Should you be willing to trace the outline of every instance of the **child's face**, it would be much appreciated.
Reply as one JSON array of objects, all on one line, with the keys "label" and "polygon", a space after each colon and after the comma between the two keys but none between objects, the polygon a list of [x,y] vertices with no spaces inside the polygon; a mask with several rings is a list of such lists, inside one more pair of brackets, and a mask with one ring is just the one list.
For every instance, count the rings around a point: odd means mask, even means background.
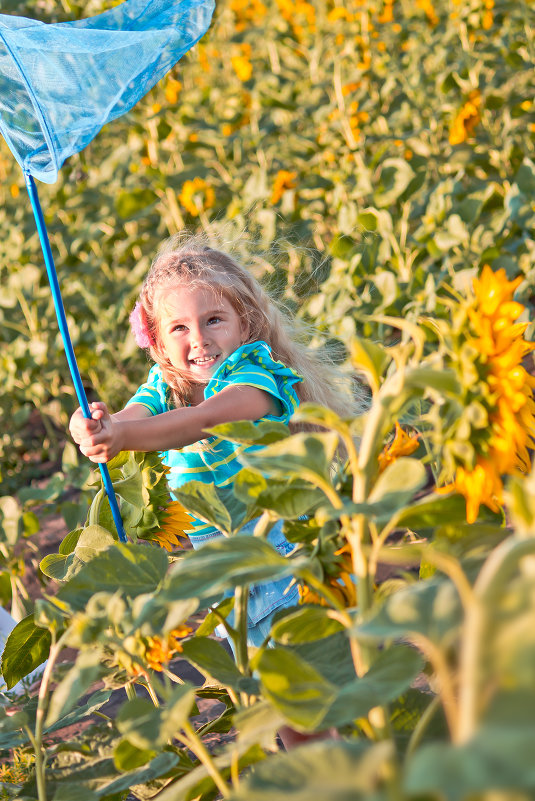
[{"label": "child's face", "polygon": [[167,357],[178,371],[194,383],[206,383],[217,368],[230,355],[246,340],[248,333],[248,325],[237,313],[229,301],[222,294],[208,287],[197,286],[163,290],[159,303],[160,307],[159,324],[161,341]]}]

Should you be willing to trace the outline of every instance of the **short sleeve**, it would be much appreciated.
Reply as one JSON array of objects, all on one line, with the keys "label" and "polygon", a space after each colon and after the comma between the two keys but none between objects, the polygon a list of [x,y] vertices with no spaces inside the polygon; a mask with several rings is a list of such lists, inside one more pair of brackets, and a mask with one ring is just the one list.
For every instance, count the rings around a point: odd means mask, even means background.
[{"label": "short sleeve", "polygon": [[273,360],[270,347],[264,341],[252,342],[239,348],[227,358],[212,377],[205,390],[204,394],[206,399],[216,394],[229,385],[239,385],[252,386],[267,392],[277,399],[282,405],[283,412],[280,416],[272,415],[266,415],[267,419],[275,419],[286,423],[299,405],[299,399],[293,386],[303,380],[292,368],[286,367],[282,362]]},{"label": "short sleeve", "polygon": [[126,406],[133,404],[140,404],[146,407],[150,411],[151,415],[157,415],[169,410],[168,395],[169,389],[162,376],[161,369],[158,365],[154,365],[149,372],[146,382],[139,387],[133,397],[127,402]]}]

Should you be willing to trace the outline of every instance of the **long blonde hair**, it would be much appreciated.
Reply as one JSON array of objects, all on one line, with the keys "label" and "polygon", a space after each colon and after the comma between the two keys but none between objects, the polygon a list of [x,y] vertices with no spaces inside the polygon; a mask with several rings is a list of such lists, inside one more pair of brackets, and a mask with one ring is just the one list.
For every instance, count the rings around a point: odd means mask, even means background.
[{"label": "long blonde hair", "polygon": [[321,359],[300,340],[295,323],[283,310],[279,308],[253,276],[230,256],[223,252],[204,245],[194,238],[182,244],[176,244],[172,241],[158,253],[142,286],[139,301],[143,310],[151,344],[150,353],[155,362],[160,366],[164,380],[169,387],[174,404],[179,407],[189,403],[193,384],[170,363],[162,344],[159,323],[162,289],[170,287],[200,285],[219,290],[230,303],[240,318],[246,321],[249,333],[248,342],[263,340],[271,347],[273,358],[292,368],[303,378],[294,387],[301,402],[309,401],[323,405],[344,416],[357,412],[357,406],[351,394],[347,377],[323,354]]}]

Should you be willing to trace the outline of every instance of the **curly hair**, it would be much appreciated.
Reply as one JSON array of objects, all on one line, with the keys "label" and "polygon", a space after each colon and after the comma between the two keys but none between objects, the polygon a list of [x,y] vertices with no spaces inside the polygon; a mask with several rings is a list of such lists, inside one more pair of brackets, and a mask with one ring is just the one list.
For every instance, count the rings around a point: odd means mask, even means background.
[{"label": "curly hair", "polygon": [[179,407],[189,403],[193,385],[189,378],[176,369],[169,360],[162,344],[159,324],[166,291],[172,287],[199,286],[218,291],[227,299],[241,319],[246,321],[249,334],[246,342],[263,340],[271,347],[273,357],[296,371],[303,379],[294,387],[301,402],[310,401],[327,407],[343,416],[358,412],[358,405],[350,392],[348,378],[323,353],[321,358],[300,339],[295,322],[271,298],[255,278],[230,255],[202,244],[198,239],[192,238],[182,244],[172,240],[157,254],[142,286],[139,302],[143,312],[150,343],[150,355],[161,368],[163,379],[169,387],[174,404]]}]

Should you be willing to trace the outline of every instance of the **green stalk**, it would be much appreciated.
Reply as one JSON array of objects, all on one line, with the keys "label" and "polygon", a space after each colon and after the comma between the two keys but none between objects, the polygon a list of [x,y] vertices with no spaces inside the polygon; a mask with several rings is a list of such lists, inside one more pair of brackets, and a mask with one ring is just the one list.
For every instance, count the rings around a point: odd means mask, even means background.
[{"label": "green stalk", "polygon": [[53,669],[58,656],[63,646],[63,641],[67,632],[65,632],[56,643],[56,635],[53,629],[51,633],[52,640],[48,660],[43,673],[39,689],[37,711],[36,709],[35,730],[34,735],[29,737],[35,752],[35,763],[36,779],[39,801],[46,801],[46,778],[45,774],[46,758],[46,753],[43,744],[43,733],[46,710],[48,703],[48,690]]},{"label": "green stalk", "polygon": [[90,525],[99,525],[99,519],[100,509],[104,496],[104,488],[101,488],[96,494],[90,507],[88,523]]},{"label": "green stalk", "polygon": [[185,744],[198,758],[205,768],[219,790],[221,794],[225,798],[229,796],[231,789],[227,784],[218,769],[210,754],[199,736],[188,720],[182,725],[187,736],[178,735],[177,738]]},{"label": "green stalk", "polygon": [[459,718],[455,741],[459,743],[465,743],[472,737],[478,725],[482,702],[481,676],[484,659],[485,641],[491,623],[495,601],[500,595],[506,582],[522,558],[535,553],[535,542],[532,538],[526,539],[513,535],[492,551],[482,568],[473,589],[474,598],[467,610],[462,634],[461,647],[462,658],[460,668]]},{"label": "green stalk", "polygon": [[343,502],[334,488],[328,481],[320,479],[319,475],[313,474],[311,476],[305,473],[304,471],[303,476],[304,479],[309,481],[318,487],[324,493],[335,509],[343,509]]},{"label": "green stalk", "polygon": [[160,707],[160,703],[156,693],[149,680],[147,680],[146,685],[147,690],[150,697],[155,707],[158,708]]},{"label": "green stalk", "polygon": [[446,656],[439,647],[428,638],[412,633],[409,639],[422,653],[431,664],[436,675],[438,686],[438,696],[441,701],[451,737],[455,741],[459,727],[459,708],[455,691],[455,683]]},{"label": "green stalk", "polygon": [[137,698],[137,694],[133,683],[131,682],[130,682],[125,685],[125,690],[127,697],[129,700],[133,700]]},{"label": "green stalk", "polygon": [[422,739],[440,704],[440,696],[436,695],[431,701],[419,719],[411,735],[407,748],[405,756],[407,761],[417,749]]},{"label": "green stalk", "polygon": [[246,676],[250,675],[248,664],[247,631],[247,617],[248,595],[249,590],[247,585],[243,586],[239,586],[235,588],[235,627],[237,632],[237,636],[235,640],[236,650],[236,660],[238,668],[242,674]]}]

